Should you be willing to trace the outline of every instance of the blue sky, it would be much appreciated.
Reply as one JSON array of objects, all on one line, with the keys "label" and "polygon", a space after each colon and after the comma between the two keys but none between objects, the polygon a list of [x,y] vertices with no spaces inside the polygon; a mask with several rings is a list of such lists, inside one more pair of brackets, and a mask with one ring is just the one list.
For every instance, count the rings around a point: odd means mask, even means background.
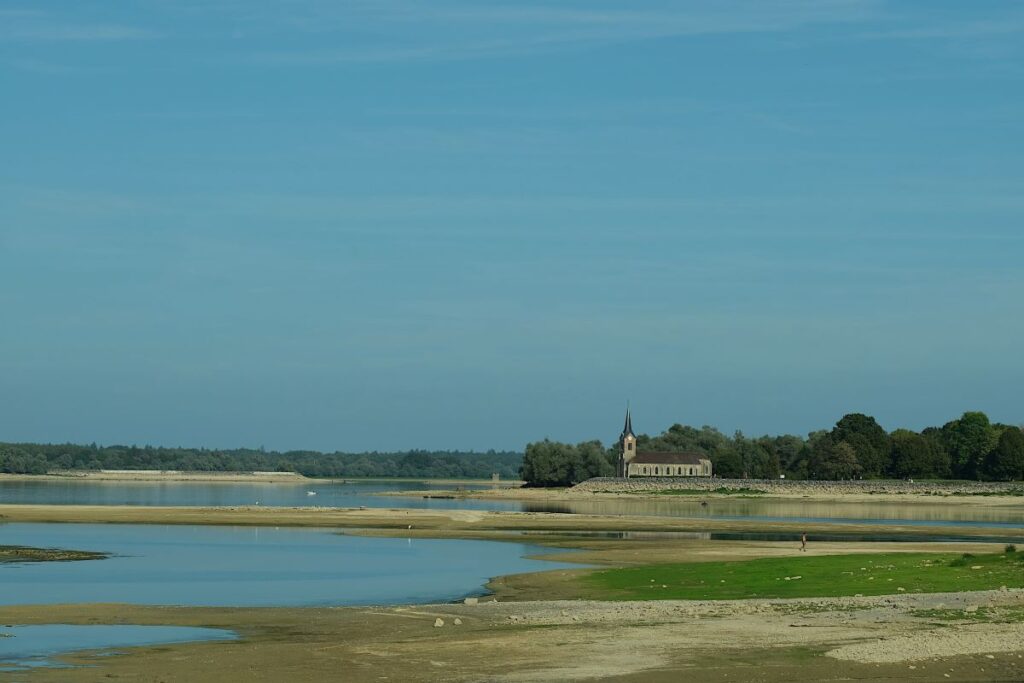
[{"label": "blue sky", "polygon": [[807,433],[855,410],[875,415],[886,428],[937,425],[971,408],[1012,424],[1024,421],[1024,2],[809,0],[573,2],[164,0],[35,2],[0,1],[0,439],[317,449],[519,448],[534,438],[613,440],[628,399],[639,431],[656,432],[676,421],[749,433]]}]

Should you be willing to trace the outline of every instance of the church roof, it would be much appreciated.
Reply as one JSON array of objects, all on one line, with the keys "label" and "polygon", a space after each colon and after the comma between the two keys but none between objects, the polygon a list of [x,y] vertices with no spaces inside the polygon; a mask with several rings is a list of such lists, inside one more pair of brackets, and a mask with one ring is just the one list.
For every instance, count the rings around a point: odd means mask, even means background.
[{"label": "church roof", "polygon": [[630,462],[637,464],[656,464],[679,465],[699,465],[702,460],[709,460],[708,456],[704,454],[695,452],[658,453],[656,452],[638,452]]}]

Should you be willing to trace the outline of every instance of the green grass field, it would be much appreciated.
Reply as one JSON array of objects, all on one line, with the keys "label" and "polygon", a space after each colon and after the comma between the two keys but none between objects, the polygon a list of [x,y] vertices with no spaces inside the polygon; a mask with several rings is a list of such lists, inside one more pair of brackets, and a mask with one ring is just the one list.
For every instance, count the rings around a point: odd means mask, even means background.
[{"label": "green grass field", "polygon": [[888,553],[882,554],[816,556],[799,555],[787,558],[770,558],[747,561],[652,565],[597,571],[582,578],[589,588],[610,600],[667,599],[717,599],[826,597],[924,592],[950,592],[993,589],[1001,587],[1024,587],[1024,553],[1004,553],[973,556],[965,555],[922,553]]}]

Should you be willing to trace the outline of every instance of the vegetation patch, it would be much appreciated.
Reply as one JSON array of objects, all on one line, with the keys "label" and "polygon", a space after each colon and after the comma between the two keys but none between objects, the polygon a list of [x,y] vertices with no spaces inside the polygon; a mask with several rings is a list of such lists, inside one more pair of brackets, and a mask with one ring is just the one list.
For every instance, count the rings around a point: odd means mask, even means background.
[{"label": "vegetation patch", "polygon": [[39,548],[24,546],[8,546],[0,546],[0,563],[42,562],[53,561],[75,561],[105,559],[110,555],[99,552],[70,550],[50,548]]},{"label": "vegetation patch", "polygon": [[698,600],[726,600],[756,598],[790,598],[949,592],[996,589],[1002,586],[1024,587],[1024,554],[1018,553],[970,556],[930,553],[886,553],[880,554],[818,556],[801,555],[787,558],[769,558],[746,561],[651,565],[597,571],[580,578],[607,600],[687,599]]}]

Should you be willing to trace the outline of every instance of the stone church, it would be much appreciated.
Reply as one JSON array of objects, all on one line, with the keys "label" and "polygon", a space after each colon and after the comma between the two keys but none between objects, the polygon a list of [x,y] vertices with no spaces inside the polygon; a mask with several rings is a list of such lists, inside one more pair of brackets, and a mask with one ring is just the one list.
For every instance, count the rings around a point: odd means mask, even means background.
[{"label": "stone church", "polygon": [[694,452],[685,453],[649,452],[641,452],[637,450],[637,439],[632,429],[630,412],[627,408],[624,428],[619,438],[619,456],[616,476],[625,478],[638,477],[712,477],[712,463],[705,454]]}]

